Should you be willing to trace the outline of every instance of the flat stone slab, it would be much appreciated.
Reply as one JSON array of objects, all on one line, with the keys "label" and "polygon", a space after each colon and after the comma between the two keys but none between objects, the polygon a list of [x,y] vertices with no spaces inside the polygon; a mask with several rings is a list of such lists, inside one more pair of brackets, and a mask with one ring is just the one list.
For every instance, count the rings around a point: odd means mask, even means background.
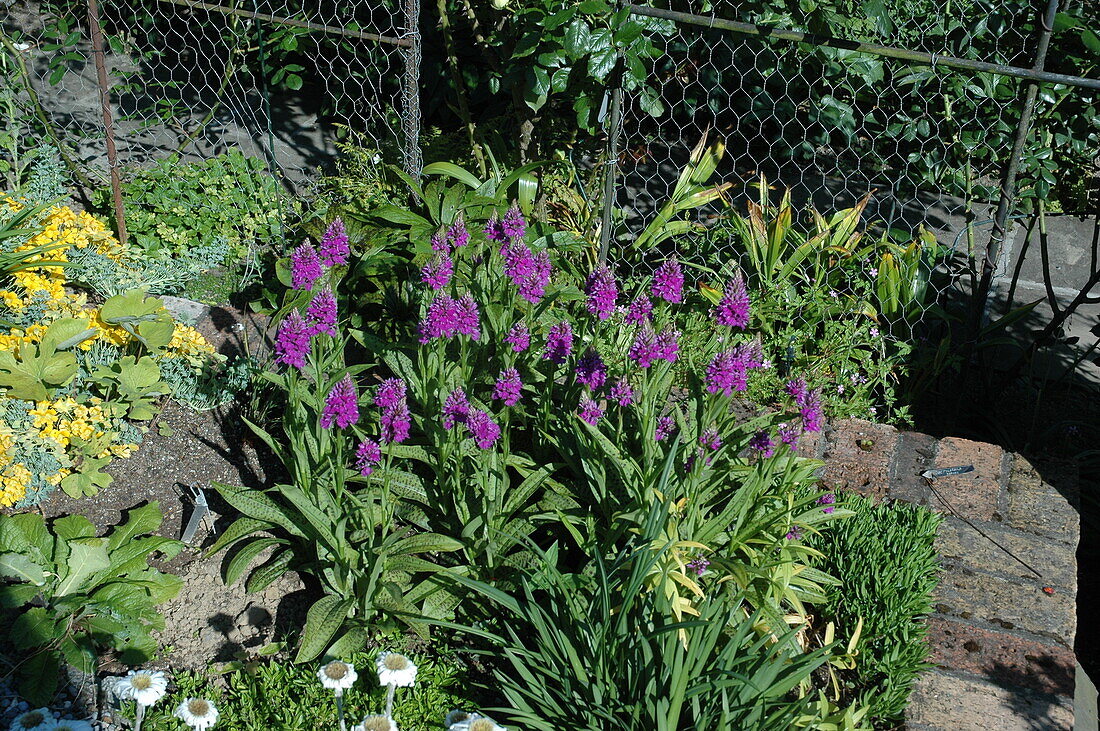
[{"label": "flat stone slab", "polygon": [[923,674],[917,681],[910,703],[910,713],[905,726],[912,731],[927,731],[942,729],[946,731],[1070,731],[1074,728],[1074,714],[1072,700],[1052,694],[1045,694],[1015,687],[1006,688],[988,681],[939,672]]}]

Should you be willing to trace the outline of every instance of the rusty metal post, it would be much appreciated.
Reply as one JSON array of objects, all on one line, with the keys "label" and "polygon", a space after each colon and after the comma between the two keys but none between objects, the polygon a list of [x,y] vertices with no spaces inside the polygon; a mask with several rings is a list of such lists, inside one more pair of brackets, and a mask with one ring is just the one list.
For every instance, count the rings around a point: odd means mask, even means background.
[{"label": "rusty metal post", "polygon": [[124,247],[127,245],[127,233],[121,187],[121,178],[114,138],[110,98],[102,32],[99,20],[98,0],[88,0],[88,22],[100,96],[113,201],[119,243]]}]

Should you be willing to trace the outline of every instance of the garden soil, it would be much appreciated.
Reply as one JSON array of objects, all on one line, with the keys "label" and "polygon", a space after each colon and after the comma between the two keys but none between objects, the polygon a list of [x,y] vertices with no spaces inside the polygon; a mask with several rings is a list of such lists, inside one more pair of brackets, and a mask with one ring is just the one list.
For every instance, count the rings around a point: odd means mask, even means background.
[{"label": "garden soil", "polygon": [[[211,507],[191,541],[173,560],[157,562],[159,568],[179,575],[184,585],[177,598],[160,607],[167,623],[159,636],[163,652],[152,664],[159,667],[198,669],[243,657],[278,639],[303,622],[311,596],[296,573],[287,574],[261,592],[249,595],[241,582],[227,587],[221,579],[222,554],[210,556],[203,552],[233,518],[231,509],[220,499],[212,484],[217,482],[255,487],[267,486],[280,477],[282,465],[250,431],[241,418],[242,405],[235,403],[219,409],[199,413],[171,400],[149,425],[143,445],[128,459],[116,459],[106,470],[115,480],[94,496],[75,500],[58,490],[39,507],[48,518],[79,512],[87,517],[102,531],[120,523],[129,509],[152,502],[158,503],[165,519],[156,533],[166,537],[180,539],[195,510],[194,488],[201,489]],[[226,306],[213,308],[178,298],[162,298],[178,320],[194,324],[220,354],[231,357],[248,352],[262,362],[269,344],[267,318]],[[103,670],[121,672],[124,668],[108,666]],[[266,558],[262,555],[255,560],[256,566]]]}]

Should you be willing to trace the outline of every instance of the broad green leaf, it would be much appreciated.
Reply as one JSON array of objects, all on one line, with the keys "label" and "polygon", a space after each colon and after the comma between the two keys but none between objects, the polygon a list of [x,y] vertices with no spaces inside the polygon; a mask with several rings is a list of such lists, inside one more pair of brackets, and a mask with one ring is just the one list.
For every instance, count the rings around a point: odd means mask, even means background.
[{"label": "broad green leaf", "polygon": [[422,533],[400,539],[387,549],[387,553],[395,556],[400,555],[433,552],[449,552],[461,550],[463,546],[461,542],[451,537],[435,533]]},{"label": "broad green leaf", "polygon": [[281,539],[266,537],[260,537],[245,543],[230,557],[223,564],[223,575],[226,585],[232,585],[236,583],[254,559],[265,549],[282,543]]},{"label": "broad green leaf", "polygon": [[65,540],[73,540],[79,538],[94,538],[96,534],[95,526],[88,519],[81,515],[74,515],[65,516],[57,519],[53,522],[52,528],[55,535]]},{"label": "broad green leaf", "polygon": [[304,538],[302,531],[277,503],[272,500],[265,492],[261,490],[212,482],[213,486],[217,489],[224,500],[243,515],[279,526],[293,535]]},{"label": "broad green leaf", "polygon": [[426,165],[423,170],[423,174],[428,175],[438,175],[452,178],[462,183],[475,190],[483,184],[475,175],[453,163],[445,162],[437,162]]},{"label": "broad green leaf", "polygon": [[289,549],[283,549],[262,565],[254,570],[246,582],[245,587],[248,592],[256,592],[262,590],[281,577],[288,569],[293,559],[293,552]]},{"label": "broad green leaf", "polygon": [[39,593],[38,587],[30,583],[22,583],[18,584],[0,584],[0,609],[18,609],[34,599]]},{"label": "broad green leaf", "polygon": [[237,541],[258,531],[270,528],[272,524],[266,521],[248,517],[241,517],[234,521],[217,539],[207,550],[205,555],[210,556]]},{"label": "broad green leaf", "polygon": [[127,513],[126,522],[114,528],[108,536],[107,546],[109,551],[113,551],[128,542],[140,536],[152,533],[160,526],[163,518],[158,501],[154,501],[146,505],[130,509]]},{"label": "broad green leaf", "polygon": [[369,632],[362,627],[354,626],[346,629],[331,645],[325,655],[325,659],[334,659],[346,661],[355,653],[363,651],[370,636]]},{"label": "broad green leaf", "polygon": [[33,706],[46,706],[52,701],[56,692],[60,671],[61,660],[58,653],[50,650],[40,650],[28,658],[19,668],[21,679],[19,686],[19,694]]},{"label": "broad green leaf", "polygon": [[69,553],[67,564],[62,573],[62,579],[55,592],[55,596],[64,596],[70,593],[83,590],[85,580],[95,573],[108,567],[110,563],[106,547],[106,539],[100,538],[82,538],[69,541]]},{"label": "broad green leaf", "polygon": [[54,616],[44,607],[32,607],[19,616],[10,627],[9,637],[13,646],[18,650],[25,650],[33,648],[46,646],[54,641],[56,637],[58,618]]},{"label": "broad green leaf", "polygon": [[42,567],[23,554],[17,553],[5,553],[0,555],[0,576],[15,579],[21,582],[28,582],[34,586],[42,586],[45,582],[45,572]]},{"label": "broad green leaf", "polygon": [[317,600],[308,611],[298,652],[295,658],[296,663],[310,661],[322,654],[329,646],[333,637],[347,619],[348,613],[354,605],[354,600],[328,595]]},{"label": "broad green leaf", "polygon": [[53,540],[46,527],[43,517],[35,513],[20,513],[15,515],[0,515],[0,551],[11,551],[21,553],[27,553],[31,551],[37,551],[43,560],[47,559],[51,553]]}]

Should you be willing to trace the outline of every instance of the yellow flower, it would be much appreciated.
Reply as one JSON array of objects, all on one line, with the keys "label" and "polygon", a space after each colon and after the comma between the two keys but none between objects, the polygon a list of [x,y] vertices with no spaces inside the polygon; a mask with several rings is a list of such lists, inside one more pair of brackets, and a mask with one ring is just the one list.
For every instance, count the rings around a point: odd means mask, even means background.
[{"label": "yellow flower", "polygon": [[31,473],[23,463],[9,462],[0,472],[0,507],[7,507],[13,505],[24,497],[32,477]]}]

